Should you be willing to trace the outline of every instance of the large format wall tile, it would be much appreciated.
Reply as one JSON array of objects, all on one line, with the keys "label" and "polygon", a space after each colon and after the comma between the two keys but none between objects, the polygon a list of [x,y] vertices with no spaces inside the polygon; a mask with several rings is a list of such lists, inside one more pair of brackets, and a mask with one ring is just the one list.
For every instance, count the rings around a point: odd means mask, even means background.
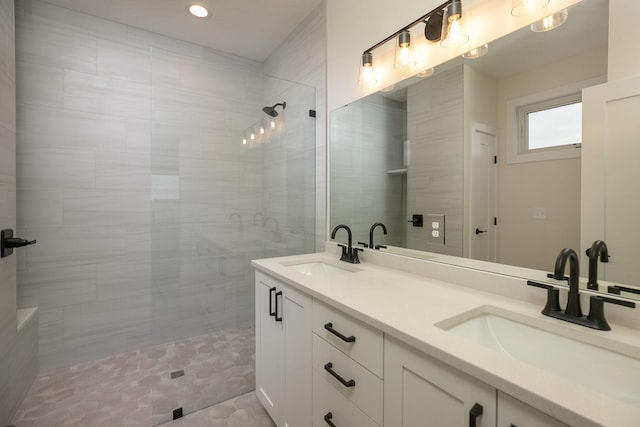
[{"label": "large format wall tile", "polygon": [[[148,345],[253,322],[253,280],[250,260],[264,256],[264,246],[286,253],[313,250],[314,196],[313,164],[301,156],[314,156],[314,121],[307,116],[316,99],[313,88],[265,77],[263,64],[156,34],[60,8],[37,0],[19,1],[18,65],[20,69],[18,99],[19,138],[18,157],[20,233],[38,239],[38,244],[23,250],[19,259],[20,305],[41,305],[40,338],[42,368],[47,370]],[[292,105],[286,115],[287,128],[269,148],[241,145],[242,132],[263,118],[262,107],[283,97]],[[323,85],[323,67],[317,67],[314,79]],[[303,47],[289,42],[286,57]],[[304,224],[310,225],[306,240],[299,237]],[[311,131],[290,131],[306,124]],[[322,25],[314,25],[313,34],[320,34]]]}]

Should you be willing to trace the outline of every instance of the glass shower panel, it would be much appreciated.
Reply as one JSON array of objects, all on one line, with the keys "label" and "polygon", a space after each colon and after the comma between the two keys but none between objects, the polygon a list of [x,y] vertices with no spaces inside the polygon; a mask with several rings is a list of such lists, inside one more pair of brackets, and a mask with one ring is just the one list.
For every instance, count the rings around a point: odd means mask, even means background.
[{"label": "glass shower panel", "polygon": [[[313,88],[263,76],[261,67],[240,59],[209,53],[200,59],[154,50],[151,145],[152,185],[151,261],[153,318],[152,333],[155,369],[152,387],[153,425],[158,424],[254,390],[254,280],[250,260],[274,255],[308,252],[314,249],[315,124],[308,114],[315,104],[315,93]],[[279,108],[274,127],[262,108],[287,100],[286,110]]]}]

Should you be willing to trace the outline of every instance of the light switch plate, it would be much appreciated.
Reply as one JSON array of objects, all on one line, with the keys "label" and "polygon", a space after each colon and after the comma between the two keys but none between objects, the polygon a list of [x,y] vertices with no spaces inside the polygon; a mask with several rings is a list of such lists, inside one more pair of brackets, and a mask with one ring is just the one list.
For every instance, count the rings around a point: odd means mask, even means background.
[{"label": "light switch plate", "polygon": [[445,245],[445,214],[426,214],[426,224],[428,228],[427,237],[427,243],[432,244],[441,245]]}]

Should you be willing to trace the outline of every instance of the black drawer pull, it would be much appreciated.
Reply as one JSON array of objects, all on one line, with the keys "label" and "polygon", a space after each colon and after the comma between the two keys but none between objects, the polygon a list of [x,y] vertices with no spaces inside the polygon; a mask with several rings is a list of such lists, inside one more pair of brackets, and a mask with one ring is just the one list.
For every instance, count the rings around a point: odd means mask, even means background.
[{"label": "black drawer pull", "polygon": [[348,337],[339,332],[334,329],[333,328],[333,324],[330,322],[324,325],[324,328],[331,333],[338,337],[345,342],[350,343],[352,343],[356,341],[356,339],[353,335]]},{"label": "black drawer pull", "polygon": [[334,371],[332,368],[333,367],[332,362],[329,362],[324,365],[324,369],[328,372],[343,385],[348,388],[353,387],[355,387],[356,383],[353,379],[347,381]]},{"label": "black drawer pull", "polygon": [[279,291],[275,293],[275,320],[278,322],[282,322],[283,319],[281,315],[279,318],[278,313],[278,296],[282,296],[282,291]]},{"label": "black drawer pull", "polygon": [[334,423],[331,421],[333,416],[331,412],[328,412],[324,417],[324,421],[331,427],[336,427]]},{"label": "black drawer pull", "polygon": [[273,287],[269,289],[269,314],[270,316],[274,316],[276,315],[276,311],[273,310],[272,306],[273,294],[276,290],[276,287]]},{"label": "black drawer pull", "polygon": [[475,403],[471,410],[469,412],[469,427],[476,427],[477,419],[479,417],[483,414],[483,406],[478,403]]}]

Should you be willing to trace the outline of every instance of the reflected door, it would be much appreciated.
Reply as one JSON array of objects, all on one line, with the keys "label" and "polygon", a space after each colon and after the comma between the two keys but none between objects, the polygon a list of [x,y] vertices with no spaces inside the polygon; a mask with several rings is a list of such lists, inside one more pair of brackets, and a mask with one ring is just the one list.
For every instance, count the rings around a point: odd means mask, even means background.
[{"label": "reflected door", "polygon": [[472,124],[471,161],[470,212],[471,217],[470,238],[470,258],[487,261],[495,261],[496,245],[494,218],[495,218],[495,178],[496,170],[495,158],[497,139],[497,130],[488,126],[480,124]]}]

